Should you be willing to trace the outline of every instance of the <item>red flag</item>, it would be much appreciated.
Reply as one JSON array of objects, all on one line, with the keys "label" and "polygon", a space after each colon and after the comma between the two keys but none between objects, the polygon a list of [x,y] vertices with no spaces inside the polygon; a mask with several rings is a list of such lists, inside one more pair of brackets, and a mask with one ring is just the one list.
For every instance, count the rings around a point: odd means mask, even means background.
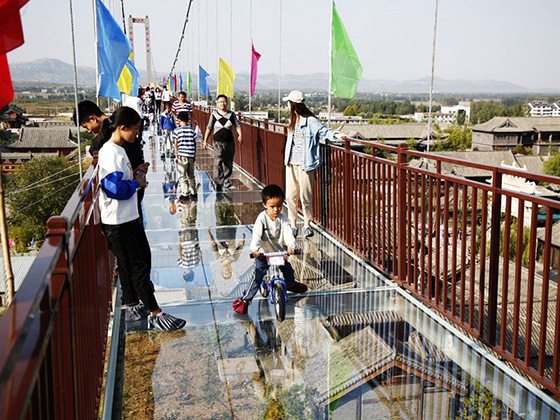
[{"label": "red flag", "polygon": [[173,80],[174,92],[177,92],[177,77],[175,73],[173,76]]},{"label": "red flag", "polygon": [[0,54],[5,54],[23,44],[24,40],[19,9],[25,5],[28,0],[0,0]]},{"label": "red flag", "polygon": [[0,55],[0,109],[4,108],[7,105],[13,100],[14,94],[10,73],[6,55]]},{"label": "red flag", "polygon": [[252,44],[252,52],[251,73],[251,78],[250,95],[253,96],[255,92],[255,91],[257,76],[258,60],[259,60],[261,56],[254,48],[253,42]]},{"label": "red flag", "polygon": [[0,0],[0,109],[10,103],[14,96],[11,78],[6,54],[10,51],[22,45],[24,41],[23,32],[19,10],[26,4],[28,0]]}]

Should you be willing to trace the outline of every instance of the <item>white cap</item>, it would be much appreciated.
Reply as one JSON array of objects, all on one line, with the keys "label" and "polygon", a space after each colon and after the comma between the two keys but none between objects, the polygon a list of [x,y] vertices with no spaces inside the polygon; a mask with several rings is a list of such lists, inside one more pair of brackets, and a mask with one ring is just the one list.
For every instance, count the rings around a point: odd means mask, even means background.
[{"label": "white cap", "polygon": [[302,92],[297,90],[293,90],[285,97],[281,99],[284,101],[289,101],[295,103],[303,103],[305,99],[303,94]]}]

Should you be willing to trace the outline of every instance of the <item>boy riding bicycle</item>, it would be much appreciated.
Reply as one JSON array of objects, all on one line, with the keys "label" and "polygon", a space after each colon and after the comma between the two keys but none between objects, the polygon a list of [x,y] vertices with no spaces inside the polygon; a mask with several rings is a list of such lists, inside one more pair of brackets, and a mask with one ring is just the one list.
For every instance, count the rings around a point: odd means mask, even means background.
[{"label": "boy riding bicycle", "polygon": [[[294,255],[296,244],[288,218],[281,212],[285,196],[282,188],[277,185],[269,185],[261,191],[262,202],[265,210],[259,214],[254,224],[250,251],[255,259],[255,272],[248,288],[241,298],[235,300],[232,305],[234,311],[243,314],[247,313],[248,307],[258,290],[263,278],[267,271],[269,266],[267,259],[260,256],[266,252],[283,251],[285,245],[288,249],[288,254]],[[305,293],[308,288],[305,284],[295,281],[294,271],[290,263],[286,260],[285,265],[279,267],[283,274],[287,290],[294,293]]]}]

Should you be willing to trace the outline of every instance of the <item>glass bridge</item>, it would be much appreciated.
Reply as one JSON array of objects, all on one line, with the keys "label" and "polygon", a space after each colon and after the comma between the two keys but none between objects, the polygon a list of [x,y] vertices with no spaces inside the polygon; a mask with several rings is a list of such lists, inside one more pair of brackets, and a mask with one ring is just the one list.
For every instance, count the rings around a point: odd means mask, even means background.
[{"label": "glass bridge", "polygon": [[[211,184],[212,156],[197,144],[197,167],[198,199],[183,203],[177,202],[175,160],[162,154],[154,141],[145,145],[145,157],[151,164],[144,204],[146,231],[152,248],[152,276],[158,301],[165,311],[188,320],[185,329],[174,332],[147,332],[142,324],[126,324],[122,414],[125,419],[427,419],[560,419],[560,405],[536,383],[502,360],[490,349],[478,344],[438,314],[363,263],[333,238],[319,229],[311,239],[297,239],[303,255],[290,257],[298,279],[311,288],[307,294],[289,296],[285,322],[277,322],[268,301],[257,295],[245,317],[233,313],[231,305],[249,282],[254,267],[248,251],[254,221],[262,208],[258,185],[236,167],[234,174],[234,191],[216,192]],[[199,254],[188,267],[181,267],[180,246],[189,246]]]}]

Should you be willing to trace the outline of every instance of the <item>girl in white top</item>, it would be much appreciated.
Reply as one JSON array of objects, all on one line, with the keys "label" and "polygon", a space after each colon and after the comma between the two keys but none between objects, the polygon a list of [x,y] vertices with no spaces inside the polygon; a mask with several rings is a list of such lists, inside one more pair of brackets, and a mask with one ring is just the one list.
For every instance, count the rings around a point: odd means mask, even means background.
[{"label": "girl in white top", "polygon": [[150,277],[150,248],[138,212],[136,192],[139,188],[147,186],[145,176],[149,164],[145,163],[133,170],[122,146],[126,142],[135,142],[141,118],[133,108],[121,107],[114,112],[112,116],[103,121],[99,135],[99,142],[102,146],[98,156],[98,166],[101,189],[100,199],[102,230],[108,241],[109,247],[117,259],[123,299],[126,309],[126,321],[139,321],[147,319],[149,329],[160,330],[173,330],[181,328],[185,325],[185,321],[163,313],[155,298]]}]

